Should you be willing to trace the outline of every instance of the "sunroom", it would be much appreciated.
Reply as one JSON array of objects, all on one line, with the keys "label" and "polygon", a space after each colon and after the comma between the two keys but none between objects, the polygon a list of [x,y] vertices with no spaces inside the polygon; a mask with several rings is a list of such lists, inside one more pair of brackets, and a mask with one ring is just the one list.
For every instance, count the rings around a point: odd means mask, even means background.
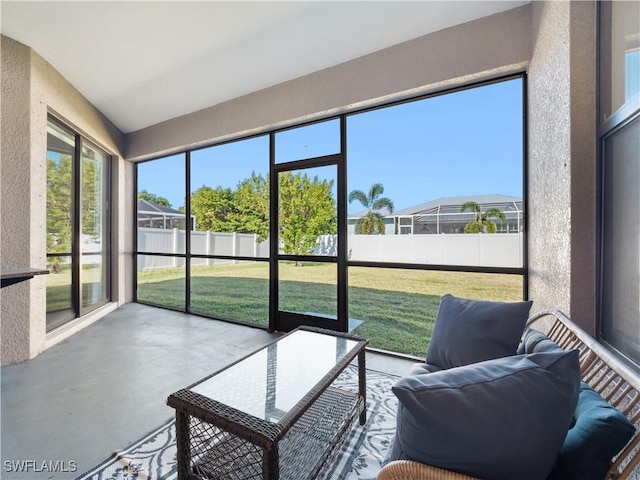
[{"label": "sunroom", "polygon": [[[640,357],[638,211],[639,51],[636,2],[306,2],[302,3],[152,2],[2,2],[2,106],[1,263],[3,271],[28,268],[49,272],[1,289],[2,366],[26,366],[41,355],[66,345],[87,328],[104,324],[127,308],[190,314],[202,321],[223,321],[259,337],[308,325],[369,337],[371,353],[409,358],[425,356],[441,296],[447,293],[480,300],[533,301],[531,310],[560,309],[637,373]],[[441,197],[512,199],[514,210],[490,212],[498,203],[454,204],[446,220],[430,211],[407,213],[410,207]],[[356,233],[358,219],[384,211],[382,234]],[[301,217],[287,207],[312,197]],[[451,222],[450,232],[439,230],[438,218]],[[480,223],[476,233],[465,233],[468,222]],[[155,329],[145,321],[136,336]]]}]

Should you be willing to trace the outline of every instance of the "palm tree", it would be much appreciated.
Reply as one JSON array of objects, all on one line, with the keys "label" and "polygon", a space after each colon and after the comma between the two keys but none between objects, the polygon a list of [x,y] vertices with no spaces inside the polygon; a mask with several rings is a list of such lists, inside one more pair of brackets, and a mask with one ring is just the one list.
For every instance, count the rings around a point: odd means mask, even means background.
[{"label": "palm tree", "polygon": [[348,198],[349,204],[357,200],[368,210],[366,214],[358,220],[355,226],[355,234],[385,234],[385,228],[384,217],[379,211],[385,207],[389,214],[393,213],[394,205],[392,201],[386,197],[380,197],[384,192],[384,186],[380,183],[376,183],[372,185],[367,194],[360,190],[355,190],[350,193]]},{"label": "palm tree", "polygon": [[475,201],[466,201],[461,208],[461,212],[468,210],[475,213],[475,219],[467,223],[464,228],[464,233],[495,233],[497,230],[495,223],[488,218],[497,218],[503,222],[506,220],[505,214],[497,208],[491,208],[482,213],[481,208]]}]

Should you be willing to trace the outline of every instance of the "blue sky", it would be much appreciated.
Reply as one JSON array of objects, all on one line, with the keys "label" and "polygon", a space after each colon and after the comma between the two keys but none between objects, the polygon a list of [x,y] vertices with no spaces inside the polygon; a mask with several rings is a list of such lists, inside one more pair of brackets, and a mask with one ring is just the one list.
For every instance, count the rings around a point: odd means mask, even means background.
[{"label": "blue sky", "polygon": [[[393,201],[397,210],[441,197],[495,193],[522,197],[522,79],[517,79],[349,116],[347,122],[347,191],[358,189],[367,191],[374,182],[382,183],[385,189],[384,195]],[[192,152],[192,192],[203,185],[233,187],[253,171],[266,174],[269,168],[268,137],[264,136]],[[339,122],[333,120],[276,134],[276,161],[286,161],[339,152]],[[184,205],[184,155],[178,155],[139,165],[138,187],[167,198],[175,208]],[[334,178],[335,167],[324,167],[321,171]],[[349,205],[349,212],[362,210],[361,205]]]}]

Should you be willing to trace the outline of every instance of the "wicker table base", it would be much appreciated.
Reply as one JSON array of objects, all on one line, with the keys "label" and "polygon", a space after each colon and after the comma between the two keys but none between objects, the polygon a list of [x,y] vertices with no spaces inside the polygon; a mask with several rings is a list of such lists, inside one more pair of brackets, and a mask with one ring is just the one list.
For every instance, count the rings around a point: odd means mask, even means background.
[{"label": "wicker table base", "polygon": [[[178,475],[180,480],[228,479],[239,480],[267,479],[272,480],[302,480],[315,478],[345,438],[356,418],[360,417],[361,424],[365,423],[365,378],[364,349],[368,341],[348,335],[308,328],[303,328],[322,335],[352,340],[352,349],[330,368],[315,387],[308,391],[297,404],[280,418],[259,418],[193,391],[189,388],[178,391],[170,396],[167,403],[176,409],[176,426],[178,449]],[[339,374],[357,355],[360,379],[359,392],[354,392],[336,387],[331,384]],[[242,360],[236,366],[241,367]]]}]

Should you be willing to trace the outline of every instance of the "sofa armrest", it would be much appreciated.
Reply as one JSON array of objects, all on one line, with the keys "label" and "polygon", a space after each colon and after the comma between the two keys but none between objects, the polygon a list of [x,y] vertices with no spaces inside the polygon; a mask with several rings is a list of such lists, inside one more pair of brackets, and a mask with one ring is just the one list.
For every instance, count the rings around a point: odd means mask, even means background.
[{"label": "sofa armrest", "polygon": [[377,480],[479,480],[472,477],[424,464],[419,462],[407,460],[397,460],[388,463],[382,468],[377,477]]}]

